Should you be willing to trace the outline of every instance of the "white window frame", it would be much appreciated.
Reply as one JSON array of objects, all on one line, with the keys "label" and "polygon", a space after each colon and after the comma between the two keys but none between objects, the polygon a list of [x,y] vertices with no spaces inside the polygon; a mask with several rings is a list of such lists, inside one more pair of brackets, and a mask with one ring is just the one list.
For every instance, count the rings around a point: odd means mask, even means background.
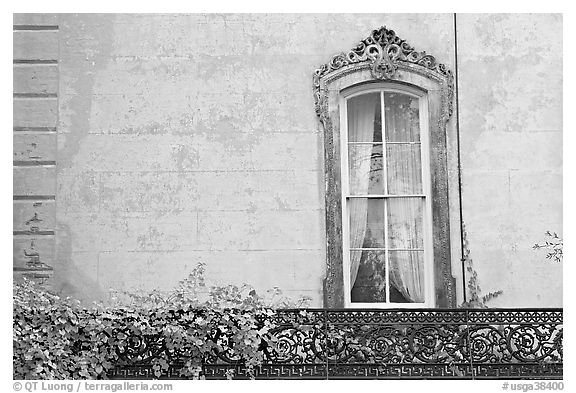
[{"label": "white window frame", "polygon": [[[402,84],[390,82],[386,82],[350,87],[341,92],[340,99],[340,127],[341,181],[342,193],[341,197],[342,215],[343,256],[344,300],[345,308],[435,308],[435,300],[433,257],[431,184],[430,162],[429,151],[428,96],[424,91]],[[425,301],[421,303],[365,303],[351,302],[349,225],[348,204],[349,192],[348,138],[347,101],[352,97],[376,92],[380,93],[383,153],[383,161],[385,185],[387,184],[385,113],[384,92],[391,92],[405,94],[417,98],[419,101],[420,143],[423,194],[413,194],[424,198],[423,224]],[[388,226],[388,217],[385,209],[384,222],[386,230],[385,246],[387,299],[389,299],[390,287],[389,283]],[[385,199],[411,196],[409,195],[370,195],[371,198],[381,198]]]}]

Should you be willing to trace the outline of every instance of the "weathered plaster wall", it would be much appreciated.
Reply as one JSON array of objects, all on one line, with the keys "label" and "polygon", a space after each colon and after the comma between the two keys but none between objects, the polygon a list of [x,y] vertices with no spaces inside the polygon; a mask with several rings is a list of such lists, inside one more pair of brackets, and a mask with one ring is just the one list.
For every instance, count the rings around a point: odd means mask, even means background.
[{"label": "weathered plaster wall", "polygon": [[[325,259],[322,139],[313,106],[311,73],[334,54],[351,48],[373,29],[386,24],[419,50],[425,50],[454,70],[454,27],[452,14],[330,15],[60,15],[60,65],[55,280],[58,287],[86,298],[103,297],[110,286],[125,288],[168,288],[185,276],[199,261],[206,262],[210,282],[248,282],[261,290],[278,286],[291,296],[306,295],[313,297],[313,306],[321,306]],[[459,15],[457,24],[460,89],[460,117],[464,213],[473,257],[484,291],[503,289],[505,293],[491,304],[495,306],[561,306],[561,266],[544,260],[544,254],[531,249],[547,229],[561,232],[562,219],[561,96],[561,18],[556,16]],[[451,198],[454,202],[457,176],[455,119],[448,125]],[[459,273],[459,232],[452,232],[455,273]],[[451,204],[452,227],[458,227],[458,204]],[[456,279],[461,292],[462,279]]]},{"label": "weathered plaster wall", "polygon": [[306,295],[313,297],[313,306],[321,306],[325,258],[322,140],[313,106],[311,72],[335,53],[351,48],[378,26],[388,25],[413,44],[425,49],[453,67],[453,35],[451,15],[347,15],[64,15],[60,16],[61,46],[60,107],[57,228],[58,252],[56,274],[60,286],[85,297],[101,297],[108,286],[131,288],[171,287],[200,261],[206,262],[208,278],[213,281],[254,284],[260,290],[278,286],[291,296]]},{"label": "weathered plaster wall", "polygon": [[546,252],[532,250],[532,244],[545,241],[544,231],[548,230],[562,232],[562,15],[464,15],[458,15],[458,57],[460,84],[460,124],[463,177],[463,214],[470,243],[471,252],[484,292],[503,290],[502,296],[491,302],[492,306],[543,307],[562,306],[562,265],[544,259]]}]

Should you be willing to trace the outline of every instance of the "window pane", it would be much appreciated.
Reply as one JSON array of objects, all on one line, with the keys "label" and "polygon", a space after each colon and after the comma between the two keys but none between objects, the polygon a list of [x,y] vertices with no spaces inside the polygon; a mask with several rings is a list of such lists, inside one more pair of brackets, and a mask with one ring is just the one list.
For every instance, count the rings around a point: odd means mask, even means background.
[{"label": "window pane", "polygon": [[388,214],[388,223],[389,249],[422,249],[424,245],[423,242],[423,208],[424,200],[421,198],[391,198],[387,200]]},{"label": "window pane", "polygon": [[381,112],[380,93],[371,93],[353,97],[347,101],[348,133],[348,142],[382,142]]},{"label": "window pane", "polygon": [[384,93],[385,112],[386,138],[386,142],[416,142],[420,141],[419,110],[419,99],[404,94],[387,92],[389,93]]},{"label": "window pane", "polygon": [[395,303],[420,303],[424,302],[424,260],[422,251],[389,251],[390,283],[390,302]]},{"label": "window pane", "polygon": [[350,198],[348,203],[349,215],[350,241],[350,248],[383,248],[385,244],[384,207],[384,203],[383,199],[354,198]]},{"label": "window pane", "polygon": [[351,299],[352,302],[357,302],[375,303],[386,302],[386,293],[385,252],[374,250],[365,250],[361,251],[350,251],[351,278],[352,282]]},{"label": "window pane", "polygon": [[383,168],[383,150],[382,145],[374,145],[370,144],[354,145],[348,145],[349,151],[349,191],[351,195],[384,194]]},{"label": "window pane", "polygon": [[422,193],[421,149],[419,144],[389,144],[387,147],[387,165],[388,193],[397,195],[416,194]]}]

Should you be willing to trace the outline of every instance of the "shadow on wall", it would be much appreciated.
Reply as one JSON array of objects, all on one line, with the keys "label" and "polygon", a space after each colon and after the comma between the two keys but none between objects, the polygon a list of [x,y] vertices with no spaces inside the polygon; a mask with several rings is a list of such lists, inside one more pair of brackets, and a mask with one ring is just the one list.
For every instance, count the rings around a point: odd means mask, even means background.
[{"label": "shadow on wall", "polygon": [[52,290],[62,296],[68,296],[76,298],[85,304],[108,298],[108,293],[99,286],[97,279],[97,275],[90,274],[90,271],[83,264],[82,256],[76,256],[74,261],[72,254],[72,237],[68,225],[62,224],[58,224],[56,241],[57,259],[55,260],[54,273],[49,284]]},{"label": "shadow on wall", "polygon": [[[85,173],[74,164],[83,139],[89,134],[91,126],[92,103],[96,71],[105,69],[110,58],[115,40],[114,24],[116,16],[109,14],[102,15],[86,14],[77,15],[72,18],[60,18],[60,30],[62,39],[60,43],[60,73],[59,100],[60,112],[65,115],[60,117],[58,125],[58,151],[57,178],[74,177],[84,177]],[[73,246],[74,233],[68,225],[62,222],[59,212],[65,217],[66,211],[74,206],[84,209],[95,200],[87,201],[81,190],[63,192],[62,184],[58,184],[56,200],[57,204],[56,219],[56,248],[54,266],[54,274],[49,284],[53,290],[63,296],[72,296],[86,303],[107,298],[108,294],[99,286],[97,271],[98,261],[87,260],[95,256],[74,253]],[[85,34],[86,29],[90,31],[90,35]]]}]

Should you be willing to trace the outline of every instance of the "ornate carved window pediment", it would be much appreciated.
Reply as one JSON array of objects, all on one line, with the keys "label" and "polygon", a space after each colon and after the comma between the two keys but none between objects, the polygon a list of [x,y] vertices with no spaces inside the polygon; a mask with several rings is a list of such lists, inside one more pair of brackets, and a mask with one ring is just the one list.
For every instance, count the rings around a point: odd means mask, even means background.
[{"label": "ornate carved window pediment", "polygon": [[342,170],[341,153],[341,127],[344,93],[351,88],[360,89],[364,86],[369,87],[377,83],[381,86],[388,83],[422,91],[427,101],[428,143],[431,208],[432,249],[430,262],[433,266],[434,307],[455,307],[456,303],[454,279],[451,272],[446,139],[446,124],[452,115],[454,90],[452,71],[425,52],[419,52],[389,29],[381,27],[351,50],[336,55],[314,72],[313,81],[315,108],[324,132],[326,193],[325,198],[327,242],[327,256],[326,277],[324,283],[324,306],[330,308],[345,308],[343,250]]}]

